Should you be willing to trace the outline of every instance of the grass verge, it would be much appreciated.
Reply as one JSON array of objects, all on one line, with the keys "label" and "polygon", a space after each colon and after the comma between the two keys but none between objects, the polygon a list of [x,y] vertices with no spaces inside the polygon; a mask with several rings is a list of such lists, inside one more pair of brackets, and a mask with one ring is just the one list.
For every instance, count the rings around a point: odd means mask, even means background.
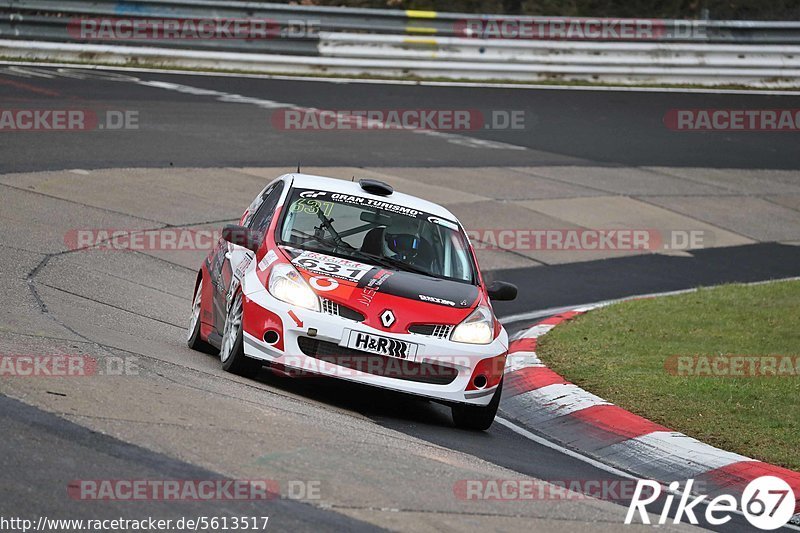
[{"label": "grass verge", "polygon": [[[800,327],[800,280],[756,285],[726,285],[675,296],[627,302],[592,311],[558,327],[540,340],[537,353],[548,366],[574,383],[628,410],[717,447],[785,467],[800,471],[798,440],[800,433]],[[786,376],[786,365],[781,376],[731,377],[709,376],[706,367],[697,364],[721,356],[794,356],[793,374]],[[700,357],[687,365],[676,367],[676,356]]]}]

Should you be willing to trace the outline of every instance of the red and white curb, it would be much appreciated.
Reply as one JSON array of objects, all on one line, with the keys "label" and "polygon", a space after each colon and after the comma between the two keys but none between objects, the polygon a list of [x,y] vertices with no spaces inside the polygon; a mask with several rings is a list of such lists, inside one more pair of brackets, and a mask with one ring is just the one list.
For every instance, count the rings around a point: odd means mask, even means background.
[{"label": "red and white curb", "polygon": [[592,459],[643,479],[651,479],[666,485],[673,481],[683,482],[691,478],[702,492],[712,497],[722,494],[740,495],[747,484],[758,477],[770,475],[782,478],[791,486],[797,498],[793,523],[800,519],[800,473],[716,448],[627,411],[573,384],[543,364],[536,355],[536,340],[557,325],[576,316],[611,303],[602,302],[559,313],[540,322],[526,330],[510,342],[500,413],[502,417]]}]

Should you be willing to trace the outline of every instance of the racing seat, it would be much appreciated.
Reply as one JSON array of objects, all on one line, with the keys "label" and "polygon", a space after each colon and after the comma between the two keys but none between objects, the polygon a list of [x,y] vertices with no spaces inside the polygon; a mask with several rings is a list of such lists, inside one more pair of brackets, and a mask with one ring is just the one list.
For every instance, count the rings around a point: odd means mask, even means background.
[{"label": "racing seat", "polygon": [[363,252],[378,256],[384,256],[384,244],[385,227],[376,227],[368,231],[365,236],[360,249]]}]

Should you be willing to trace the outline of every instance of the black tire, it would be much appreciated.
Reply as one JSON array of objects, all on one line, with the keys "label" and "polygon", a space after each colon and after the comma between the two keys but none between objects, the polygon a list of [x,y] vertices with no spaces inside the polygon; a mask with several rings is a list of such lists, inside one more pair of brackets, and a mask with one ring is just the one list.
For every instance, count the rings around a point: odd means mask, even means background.
[{"label": "black tire", "polygon": [[487,406],[478,406],[463,404],[456,404],[451,406],[452,417],[456,427],[464,429],[482,431],[489,429],[495,418],[499,406],[502,390],[503,381],[501,380],[490,402]]},{"label": "black tire", "polygon": [[[243,346],[242,309],[242,298],[241,293],[238,293],[231,305],[226,320],[225,331],[223,334],[223,346],[219,353],[222,360],[222,368],[226,371],[245,377],[253,378],[257,376],[261,370],[262,366],[262,361],[247,357],[244,353]],[[230,354],[225,353],[227,352],[226,340],[227,336],[235,334],[235,338],[230,349]],[[234,327],[236,331],[231,331]]]},{"label": "black tire", "polygon": [[200,279],[196,287],[193,297],[192,312],[189,325],[187,329],[187,343],[188,347],[194,350],[209,354],[216,354],[220,351],[202,339],[200,334],[201,326],[201,320],[200,315],[202,291],[202,274],[200,274]]}]

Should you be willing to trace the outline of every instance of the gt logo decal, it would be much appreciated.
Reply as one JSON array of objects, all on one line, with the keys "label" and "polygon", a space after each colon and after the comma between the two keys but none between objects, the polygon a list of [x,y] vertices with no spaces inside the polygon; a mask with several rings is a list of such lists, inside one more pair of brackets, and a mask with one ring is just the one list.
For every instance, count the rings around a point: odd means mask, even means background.
[{"label": "gt logo decal", "polygon": [[331,291],[335,290],[339,287],[339,283],[334,279],[328,277],[316,276],[309,279],[310,285],[315,289],[319,291]]},{"label": "gt logo decal", "polygon": [[385,328],[389,328],[396,322],[396,318],[391,310],[387,309],[381,313],[380,318],[382,324]]},{"label": "gt logo decal", "polygon": [[323,196],[327,193],[323,191],[306,191],[299,194],[303,198],[316,198],[320,196]]}]

